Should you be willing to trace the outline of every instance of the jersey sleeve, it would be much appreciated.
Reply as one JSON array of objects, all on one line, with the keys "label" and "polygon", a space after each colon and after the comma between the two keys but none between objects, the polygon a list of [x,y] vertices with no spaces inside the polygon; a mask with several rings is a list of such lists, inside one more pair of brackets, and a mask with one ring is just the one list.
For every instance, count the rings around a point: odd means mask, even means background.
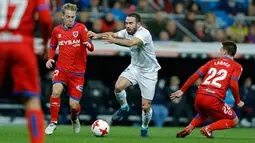
[{"label": "jersey sleeve", "polygon": [[82,25],[81,28],[80,33],[81,31],[81,37],[83,42],[87,42],[90,41],[90,38],[88,37],[87,36],[88,31],[85,25]]},{"label": "jersey sleeve", "polygon": [[38,12],[42,10],[50,10],[50,6],[48,2],[47,4],[47,0],[38,0],[36,5],[36,9]]},{"label": "jersey sleeve", "polygon": [[139,39],[143,42],[144,45],[148,43],[149,43],[150,39],[150,37],[149,39],[150,35],[149,32],[145,31],[141,31],[143,30],[139,31],[133,36]]},{"label": "jersey sleeve", "polygon": [[86,47],[88,50],[92,52],[93,50],[94,52],[94,46],[91,39],[87,36],[88,31],[85,25],[82,25],[81,28],[80,33],[81,31],[82,44],[84,42],[88,42],[90,45],[90,47]]},{"label": "jersey sleeve", "polygon": [[238,65],[237,68],[236,67],[233,73],[232,72],[231,78],[238,82],[243,70],[242,66]]},{"label": "jersey sleeve", "polygon": [[55,49],[57,47],[58,43],[56,32],[56,28],[55,27],[53,31],[52,31],[50,43],[50,48],[54,48]]},{"label": "jersey sleeve", "polygon": [[234,97],[235,100],[237,104],[241,101],[240,99],[239,88],[238,81],[242,73],[242,66],[240,65],[238,65],[235,69],[231,76],[230,84],[230,88]]},{"label": "jersey sleeve", "polygon": [[40,25],[40,30],[44,43],[45,46],[48,42],[50,36],[50,32],[52,29],[52,20],[50,11],[50,7],[48,3],[47,4],[46,0],[38,0],[36,6],[36,11],[38,12]]},{"label": "jersey sleeve", "polygon": [[126,29],[125,29],[118,31],[117,34],[119,38],[125,38]]},{"label": "jersey sleeve", "polygon": [[202,77],[208,72],[209,68],[210,65],[212,61],[210,61],[208,62],[202,66],[196,71],[200,76],[201,77]]},{"label": "jersey sleeve", "polygon": [[48,59],[53,59],[55,55],[57,44],[58,46],[58,41],[56,37],[56,31],[55,28],[52,32],[50,43],[50,47],[48,55]]}]

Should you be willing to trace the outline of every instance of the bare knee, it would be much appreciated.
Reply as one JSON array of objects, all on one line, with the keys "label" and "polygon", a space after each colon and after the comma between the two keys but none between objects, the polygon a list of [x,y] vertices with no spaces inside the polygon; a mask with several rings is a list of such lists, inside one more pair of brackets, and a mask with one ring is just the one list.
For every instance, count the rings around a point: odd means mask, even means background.
[{"label": "bare knee", "polygon": [[151,107],[151,103],[147,102],[148,103],[142,103],[142,110],[148,112],[149,112]]},{"label": "bare knee", "polygon": [[61,94],[63,90],[63,85],[55,85],[57,86],[53,85],[52,97],[55,98],[60,97]]},{"label": "bare knee", "polygon": [[119,83],[117,82],[115,85],[115,92],[118,93],[122,91],[123,90],[123,86]]},{"label": "bare knee", "polygon": [[73,110],[77,110],[78,108],[79,102],[72,101],[74,102],[70,101],[69,106],[70,104],[70,109]]},{"label": "bare knee", "polygon": [[26,97],[24,102],[25,108],[26,111],[31,110],[41,110],[41,107],[40,98],[36,97],[33,97],[29,98],[31,97],[28,98]]},{"label": "bare knee", "polygon": [[72,104],[70,104],[70,109],[75,110],[79,109],[78,108],[78,105],[74,103]]},{"label": "bare knee", "polygon": [[115,93],[119,93],[120,92],[131,85],[131,82],[127,79],[123,77],[120,77],[117,81],[115,85]]}]

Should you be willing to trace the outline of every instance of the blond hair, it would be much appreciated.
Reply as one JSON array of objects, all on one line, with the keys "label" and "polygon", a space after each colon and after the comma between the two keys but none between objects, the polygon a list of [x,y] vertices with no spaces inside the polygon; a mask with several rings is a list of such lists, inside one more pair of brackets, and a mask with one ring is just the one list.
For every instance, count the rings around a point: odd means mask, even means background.
[{"label": "blond hair", "polygon": [[67,3],[63,5],[62,8],[62,12],[64,15],[66,9],[67,10],[68,10],[77,12],[78,8],[77,5],[69,3]]}]

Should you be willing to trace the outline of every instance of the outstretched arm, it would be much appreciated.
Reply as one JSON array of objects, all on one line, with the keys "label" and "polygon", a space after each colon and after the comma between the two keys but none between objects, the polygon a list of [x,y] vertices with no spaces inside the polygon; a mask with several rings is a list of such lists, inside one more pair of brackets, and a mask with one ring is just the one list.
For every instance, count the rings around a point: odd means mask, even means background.
[{"label": "outstretched arm", "polygon": [[200,76],[198,72],[196,72],[191,76],[189,78],[185,83],[180,90],[183,92],[187,92],[186,91],[199,77],[200,79]]},{"label": "outstretched arm", "polygon": [[143,44],[143,41],[141,39],[134,37],[130,39],[125,39],[115,38],[110,34],[106,34],[108,35],[104,35],[103,38],[106,43],[115,44],[122,46],[129,47],[131,47],[137,45]]},{"label": "outstretched arm", "polygon": [[111,32],[97,33],[92,32],[94,31],[88,31],[88,32],[87,36],[92,39],[101,39],[106,35],[110,35],[115,38],[119,38],[117,33]]},{"label": "outstretched arm", "polygon": [[175,92],[170,95],[171,100],[175,101],[174,102],[183,95],[184,91],[185,93],[186,91],[198,78],[203,76],[207,73],[209,66],[210,61],[201,67],[191,76],[189,78],[182,87],[181,89]]}]

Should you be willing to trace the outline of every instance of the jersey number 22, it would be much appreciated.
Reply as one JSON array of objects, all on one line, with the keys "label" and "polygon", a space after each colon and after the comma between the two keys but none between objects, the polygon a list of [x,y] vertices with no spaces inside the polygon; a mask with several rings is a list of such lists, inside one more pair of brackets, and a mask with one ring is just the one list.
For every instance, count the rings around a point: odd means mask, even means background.
[{"label": "jersey number 22", "polygon": [[210,68],[208,72],[209,76],[206,78],[202,84],[205,85],[211,85],[217,87],[217,88],[221,88],[222,85],[219,83],[219,81],[224,80],[226,77],[228,72],[226,70],[222,69],[218,71],[217,70],[216,68]]}]

